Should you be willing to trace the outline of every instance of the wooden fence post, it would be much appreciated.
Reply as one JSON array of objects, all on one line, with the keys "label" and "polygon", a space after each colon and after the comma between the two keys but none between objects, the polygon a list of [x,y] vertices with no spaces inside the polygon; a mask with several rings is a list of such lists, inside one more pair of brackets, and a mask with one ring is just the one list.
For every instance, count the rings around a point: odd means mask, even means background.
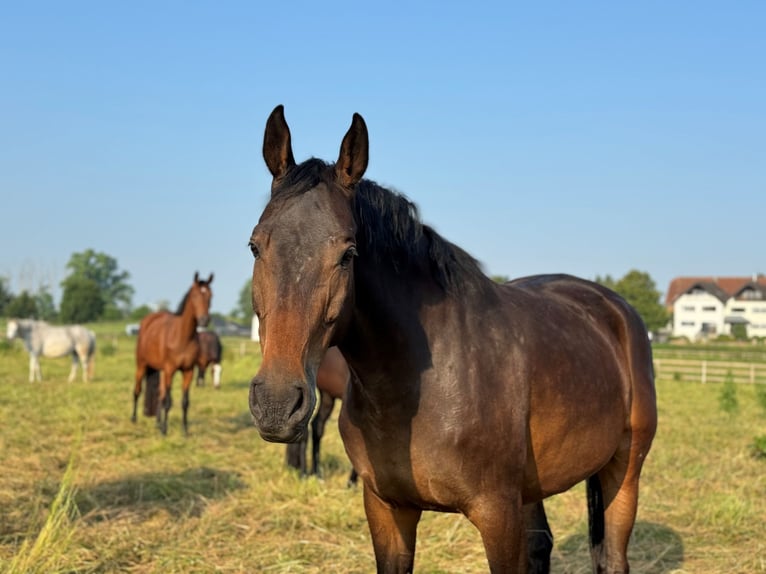
[{"label": "wooden fence post", "polygon": [[702,362],[701,371],[701,381],[703,384],[706,383],[706,378],[707,362],[703,360]]}]

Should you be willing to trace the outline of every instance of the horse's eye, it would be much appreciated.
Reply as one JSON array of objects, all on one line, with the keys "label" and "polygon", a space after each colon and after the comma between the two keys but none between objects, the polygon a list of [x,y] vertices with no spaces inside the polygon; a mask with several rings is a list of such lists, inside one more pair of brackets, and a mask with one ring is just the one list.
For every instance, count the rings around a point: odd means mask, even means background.
[{"label": "horse's eye", "polygon": [[255,260],[259,259],[260,255],[259,249],[258,248],[253,242],[249,242],[248,245]]},{"label": "horse's eye", "polygon": [[343,269],[347,269],[350,265],[354,257],[358,255],[357,248],[351,245],[344,253],[340,262],[340,264]]}]

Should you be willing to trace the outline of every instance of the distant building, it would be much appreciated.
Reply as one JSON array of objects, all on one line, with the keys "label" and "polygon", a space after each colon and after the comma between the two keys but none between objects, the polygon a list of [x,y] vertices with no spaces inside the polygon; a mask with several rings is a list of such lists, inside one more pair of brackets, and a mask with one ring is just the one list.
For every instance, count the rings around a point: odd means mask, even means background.
[{"label": "distant building", "polygon": [[759,274],[749,277],[679,277],[672,280],[666,294],[666,307],[673,313],[672,336],[684,336],[693,340],[731,334],[731,325],[740,324],[745,326],[748,337],[766,337],[766,276]]}]

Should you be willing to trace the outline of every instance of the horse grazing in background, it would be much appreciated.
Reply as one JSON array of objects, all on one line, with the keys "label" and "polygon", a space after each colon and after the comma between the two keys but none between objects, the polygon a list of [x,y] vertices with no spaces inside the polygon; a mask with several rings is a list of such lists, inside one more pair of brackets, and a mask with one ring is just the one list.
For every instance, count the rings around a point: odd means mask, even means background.
[{"label": "horse grazing in background", "polygon": [[78,325],[52,326],[45,322],[27,319],[10,319],[7,325],[7,339],[20,338],[23,342],[30,356],[29,373],[29,382],[42,381],[42,375],[39,361],[40,357],[56,358],[71,354],[72,364],[68,379],[71,383],[77,375],[78,364],[82,366],[82,373],[83,381],[87,382],[93,375],[96,348],[95,333],[85,327]]},{"label": "horse grazing in background", "polygon": [[215,388],[220,388],[222,368],[221,364],[223,349],[220,339],[216,332],[198,329],[197,337],[198,339],[199,351],[197,359],[197,386],[204,386],[205,373],[208,366],[212,364],[213,383]]},{"label": "horse grazing in background", "polygon": [[487,277],[473,258],[420,221],[415,206],[403,196],[362,178],[368,163],[368,132],[363,118],[355,113],[334,165],[313,158],[296,165],[282,106],[277,107],[266,122],[263,156],[272,175],[271,196],[248,242],[254,257],[252,298],[260,323],[263,360],[250,385],[249,406],[260,435],[268,441],[293,442],[305,436],[314,405],[317,371],[328,347],[337,345],[354,373],[341,408],[339,424],[345,448],[364,485],[364,503],[379,572],[412,572],[417,528],[423,510],[462,512],[480,531],[491,572],[548,571],[552,539],[541,501],[584,480],[587,485],[591,557],[597,573],[628,573],[627,548],[636,517],[640,472],[655,434],[657,419],[651,348],[641,317],[619,295],[595,283],[565,275],[533,276],[498,285]]},{"label": "horse grazing in background", "polygon": [[[311,474],[319,475],[320,446],[326,424],[332,413],[337,398],[342,400],[351,377],[351,373],[347,364],[339,350],[335,347],[330,347],[319,366],[316,377],[316,386],[319,392],[319,407],[311,423],[312,457]],[[298,442],[288,444],[286,450],[286,461],[289,466],[300,470],[303,477],[309,474],[306,454],[307,446],[307,435]],[[351,486],[356,484],[358,477],[356,471],[352,468],[347,484]]]},{"label": "horse grazing in background", "polygon": [[203,280],[195,273],[193,284],[184,297],[176,313],[161,311],[149,314],[141,321],[136,347],[136,366],[132,422],[136,422],[138,399],[141,393],[143,378],[147,381],[144,406],[144,415],[157,417],[157,425],[163,434],[167,433],[168,412],[172,405],[171,392],[172,378],[175,372],[181,370],[183,378],[183,430],[188,435],[189,388],[199,352],[197,327],[207,325],[209,318],[209,309],[212,293],[210,286],[213,280],[212,272],[207,280]]}]

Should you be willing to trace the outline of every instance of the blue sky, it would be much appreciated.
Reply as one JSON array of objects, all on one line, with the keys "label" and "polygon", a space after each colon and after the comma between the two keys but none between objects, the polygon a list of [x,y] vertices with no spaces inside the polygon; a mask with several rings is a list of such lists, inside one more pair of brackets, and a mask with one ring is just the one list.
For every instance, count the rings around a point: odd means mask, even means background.
[{"label": "blue sky", "polygon": [[175,305],[189,286],[195,271],[215,273],[213,310],[230,312],[252,268],[246,241],[268,197],[270,179],[260,154],[265,119],[276,104],[285,104],[296,160],[314,156],[334,161],[353,112],[362,113],[369,127],[371,151],[368,177],[404,193],[419,206],[423,220],[482,261],[488,273],[512,276],[561,271],[589,278],[609,274],[617,278],[634,268],[650,273],[662,291],[678,275],[744,275],[766,271],[765,229],[766,201],[766,4],[759,2],[541,2],[381,2],[369,7],[362,2],[72,2],[6,2],[0,22],[0,192],[2,196],[0,270],[15,291],[50,284],[57,296],[70,254],[90,248],[109,254],[131,275],[135,305],[165,300]]}]

